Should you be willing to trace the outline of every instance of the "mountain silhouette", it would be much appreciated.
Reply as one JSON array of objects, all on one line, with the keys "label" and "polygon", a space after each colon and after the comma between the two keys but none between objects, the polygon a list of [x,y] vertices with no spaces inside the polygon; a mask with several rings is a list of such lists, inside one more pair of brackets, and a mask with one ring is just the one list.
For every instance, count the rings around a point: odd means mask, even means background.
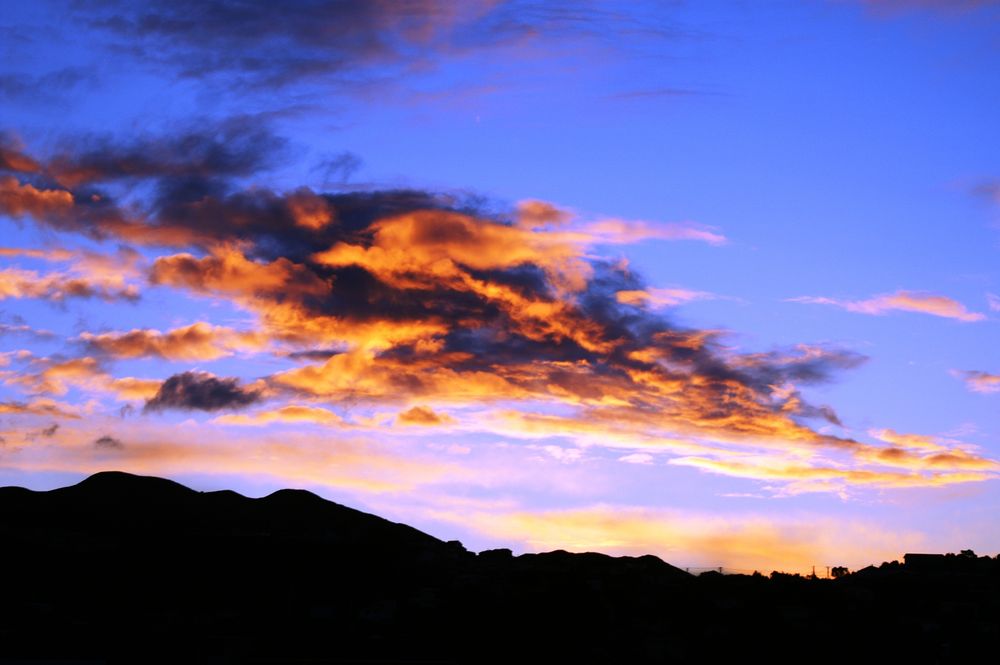
[{"label": "mountain silhouette", "polygon": [[44,659],[67,662],[295,663],[398,662],[693,662],[766,653],[772,662],[811,658],[855,657],[864,644],[864,656],[944,662],[971,656],[980,645],[994,645],[1000,625],[1000,564],[990,557],[908,555],[907,564],[885,564],[827,581],[788,575],[691,575],[653,556],[623,557],[561,551],[513,556],[509,549],[470,553],[459,542],[445,542],[413,528],[343,506],[301,490],[282,490],[255,500],[230,491],[198,492],[169,480],[104,471],[73,486],[45,492],[0,487],[0,563],[5,578],[0,593],[0,663]]}]

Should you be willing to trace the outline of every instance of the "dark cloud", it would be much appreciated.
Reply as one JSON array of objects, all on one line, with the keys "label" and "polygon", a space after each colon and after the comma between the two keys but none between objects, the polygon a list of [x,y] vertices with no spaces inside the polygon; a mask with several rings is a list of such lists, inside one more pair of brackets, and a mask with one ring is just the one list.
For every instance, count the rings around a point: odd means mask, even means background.
[{"label": "dark cloud", "polygon": [[321,160],[311,171],[320,175],[320,184],[322,188],[327,189],[339,186],[344,186],[354,173],[362,167],[364,161],[353,152],[346,151],[338,154],[329,156]]},{"label": "dark cloud", "polygon": [[663,10],[622,14],[594,2],[572,2],[564,0],[470,0],[462,3],[449,0],[301,0],[277,3],[236,0],[155,0],[139,3],[122,0],[89,0],[78,2],[80,19],[116,38],[118,51],[165,68],[179,76],[217,83],[242,92],[252,89],[265,91],[306,81],[318,81],[344,87],[402,78],[415,71],[435,66],[439,60],[471,52],[532,42],[547,46],[564,37],[587,35],[599,38],[615,29],[675,36],[676,31],[663,28]]},{"label": "dark cloud", "polygon": [[42,74],[34,74],[11,72],[0,73],[0,99],[6,99],[8,103],[25,101],[34,104],[44,101],[49,103],[63,99],[83,86],[96,84],[96,73],[90,69],[79,67],[66,67]]},{"label": "dark cloud", "polygon": [[273,165],[286,155],[287,141],[254,118],[238,116],[219,121],[205,121],[181,131],[160,135],[133,136],[123,141],[110,136],[75,137],[60,149],[48,162],[48,169],[55,180],[65,186],[74,187],[91,182],[104,182],[122,179],[161,178],[161,187],[183,188],[188,180],[198,183],[197,188],[202,192],[218,178],[250,175]]},{"label": "dark cloud", "polygon": [[103,435],[95,440],[94,443],[95,447],[102,449],[118,450],[124,448],[124,444],[120,440],[108,435]]},{"label": "dark cloud", "polygon": [[41,430],[40,434],[45,437],[53,437],[58,430],[60,426],[58,423],[54,423],[48,427]]},{"label": "dark cloud", "polygon": [[156,395],[146,402],[143,412],[156,412],[169,409],[213,411],[246,407],[260,400],[261,396],[259,392],[242,387],[237,378],[221,378],[205,372],[190,371],[171,376],[163,382]]},{"label": "dark cloud", "polygon": [[325,361],[334,356],[338,355],[343,352],[338,350],[328,349],[310,349],[308,350],[291,352],[286,355],[289,359],[300,361],[309,361],[313,362],[320,361]]}]

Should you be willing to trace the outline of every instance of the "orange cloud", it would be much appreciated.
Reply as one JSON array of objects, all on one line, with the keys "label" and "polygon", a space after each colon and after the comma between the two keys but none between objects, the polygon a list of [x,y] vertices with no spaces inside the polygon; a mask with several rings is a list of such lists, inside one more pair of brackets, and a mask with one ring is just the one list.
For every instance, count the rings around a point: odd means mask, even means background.
[{"label": "orange cloud", "polygon": [[129,377],[114,378],[108,377],[98,385],[97,389],[105,390],[114,394],[120,400],[128,401],[135,400],[148,400],[156,395],[163,381],[158,380]]},{"label": "orange cloud", "polygon": [[322,295],[330,288],[302,266],[283,258],[267,263],[248,260],[237,247],[225,245],[215,248],[209,256],[199,258],[187,253],[178,254],[157,258],[150,273],[150,281],[154,284],[182,286],[200,293],[229,295],[247,297],[288,292],[293,290],[300,295]]},{"label": "orange cloud", "polygon": [[880,315],[890,311],[905,311],[922,313],[967,322],[981,321],[986,318],[984,314],[968,311],[964,305],[946,296],[925,293],[905,291],[899,291],[894,294],[881,295],[865,300],[854,301],[840,300],[823,297],[799,297],[790,299],[791,302],[832,305],[853,312],[874,315]]},{"label": "orange cloud", "polygon": [[41,371],[9,373],[4,379],[6,384],[22,387],[34,394],[57,395],[65,395],[71,387],[92,391],[115,394],[121,400],[144,399],[155,394],[161,383],[160,381],[127,377],[116,378],[109,374],[96,358],[86,356],[65,360],[58,360],[47,358],[33,359],[32,364],[41,366]]},{"label": "orange cloud", "polygon": [[28,415],[75,419],[81,418],[70,406],[61,404],[51,399],[37,398],[27,403],[19,402],[0,402],[0,414],[17,415]]},{"label": "orange cloud", "polygon": [[61,361],[52,360],[45,358],[35,361],[45,367],[40,372],[33,374],[19,374],[7,380],[7,384],[23,385],[33,392],[40,394],[65,395],[71,385],[85,385],[91,383],[95,378],[107,376],[96,359],[91,357],[82,357]]},{"label": "orange cloud", "polygon": [[289,209],[296,224],[302,227],[313,230],[319,230],[335,221],[335,211],[329,204],[326,199],[307,190],[298,190],[289,196],[287,200]]},{"label": "orange cloud", "polygon": [[260,333],[236,331],[230,328],[214,326],[203,322],[197,322],[192,325],[163,332],[151,329],[136,329],[123,333],[83,334],[79,337],[92,350],[118,358],[158,357],[170,360],[211,360],[230,355],[237,351],[258,351],[266,347],[267,341]]},{"label": "orange cloud", "polygon": [[397,423],[408,425],[433,426],[446,424],[455,421],[449,415],[437,413],[428,407],[422,406],[415,406],[397,415]]},{"label": "orange cloud", "polygon": [[590,273],[590,267],[580,259],[579,248],[556,235],[483,220],[462,213],[426,210],[377,221],[369,228],[373,235],[371,246],[339,243],[312,258],[320,264],[332,266],[358,265],[399,285],[414,288],[442,281],[453,281],[472,270],[506,269],[530,264],[543,268],[551,278],[573,290],[581,289]]},{"label": "orange cloud", "polygon": [[569,212],[561,209],[548,202],[537,200],[525,200],[518,202],[516,211],[518,226],[529,229],[535,229],[550,225],[557,225],[567,223],[573,217]]},{"label": "orange cloud", "polygon": [[321,365],[311,365],[276,374],[271,378],[275,383],[313,395],[335,400],[401,401],[423,397],[432,397],[439,401],[456,402],[480,402],[528,395],[527,391],[496,374],[488,372],[458,372],[441,365],[442,358],[432,356],[408,362],[401,362],[379,357],[371,350],[356,350],[335,355]]},{"label": "orange cloud", "polygon": [[330,426],[344,426],[345,422],[340,416],[326,409],[299,405],[289,405],[274,410],[262,411],[251,414],[229,414],[217,417],[212,421],[220,424],[253,426],[257,425],[277,423],[282,424],[292,424],[309,423]]},{"label": "orange cloud", "polygon": [[38,189],[30,184],[21,184],[16,178],[3,175],[0,179],[0,213],[16,218],[27,216],[42,218],[52,215],[65,215],[73,208],[74,202],[73,196],[69,191]]}]

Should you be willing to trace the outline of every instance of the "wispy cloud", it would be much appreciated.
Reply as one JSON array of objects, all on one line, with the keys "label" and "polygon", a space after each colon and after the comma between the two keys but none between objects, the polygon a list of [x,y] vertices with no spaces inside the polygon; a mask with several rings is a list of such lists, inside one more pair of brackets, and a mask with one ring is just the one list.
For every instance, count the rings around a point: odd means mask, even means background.
[{"label": "wispy cloud", "polygon": [[644,290],[619,291],[615,294],[617,301],[624,304],[640,306],[667,307],[694,301],[718,298],[715,294],[705,292],[679,288],[648,288]]},{"label": "wispy cloud", "polygon": [[910,10],[931,10],[950,13],[962,13],[984,8],[1000,6],[999,0],[851,0],[859,1],[873,11],[886,14],[897,13]]},{"label": "wispy cloud", "polygon": [[404,2],[371,2],[364,0],[344,0],[334,3],[295,1],[279,5],[222,0],[206,3],[189,0],[155,0],[138,5],[120,0],[92,0],[76,19],[110,36],[118,51],[181,78],[197,79],[202,85],[214,83],[235,91],[273,91],[303,84],[320,85],[349,90],[400,80],[470,54],[491,53],[496,57],[528,57],[532,51],[547,52],[567,40],[600,40],[610,32],[634,35],[640,31],[665,39],[678,37],[677,30],[664,30],[656,20],[644,20],[601,3],[518,0],[471,0],[459,3],[442,0],[412,0]]},{"label": "wispy cloud", "polygon": [[957,377],[963,380],[971,391],[982,393],[989,393],[1000,392],[1000,375],[988,373],[988,372],[972,370],[956,370],[951,373]]},{"label": "wispy cloud", "polygon": [[986,318],[985,314],[969,311],[964,305],[949,297],[930,293],[900,290],[892,294],[879,295],[863,300],[846,300],[823,297],[805,296],[788,299],[792,302],[829,305],[839,307],[851,312],[873,315],[880,315],[893,311],[901,311],[921,313],[968,322],[982,321]]}]

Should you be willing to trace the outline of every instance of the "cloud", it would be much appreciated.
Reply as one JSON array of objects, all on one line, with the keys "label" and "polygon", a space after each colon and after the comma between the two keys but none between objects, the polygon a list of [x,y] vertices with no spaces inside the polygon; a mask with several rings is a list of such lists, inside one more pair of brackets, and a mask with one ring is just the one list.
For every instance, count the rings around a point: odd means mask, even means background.
[{"label": "cloud", "polygon": [[64,395],[72,388],[115,395],[120,400],[145,399],[154,395],[159,388],[161,381],[129,377],[113,377],[99,359],[89,356],[70,358],[60,357],[35,357],[28,351],[20,358],[27,366],[18,371],[0,373],[0,380],[10,386],[18,387],[35,395]]},{"label": "cloud", "polygon": [[138,265],[140,261],[138,253],[126,246],[111,254],[101,254],[89,251],[71,251],[63,249],[50,249],[12,248],[0,247],[0,256],[13,259],[28,259],[65,264],[62,269],[41,273],[35,270],[27,270],[16,266],[0,269],[0,300],[8,298],[26,298],[41,299],[62,303],[72,298],[87,299],[95,298],[110,302],[120,300],[135,302],[140,298],[140,290],[135,281],[139,274]]},{"label": "cloud", "polygon": [[124,448],[124,444],[120,440],[108,435],[103,435],[94,440],[94,446],[101,449],[110,450],[119,450]]},{"label": "cloud", "polygon": [[945,449],[942,445],[936,442],[934,438],[929,436],[916,434],[898,433],[891,429],[875,429],[868,431],[870,435],[882,441],[904,448],[918,449],[932,451],[939,451]]},{"label": "cloud", "polygon": [[130,135],[127,140],[118,140],[111,136],[75,136],[47,159],[45,172],[55,182],[64,187],[76,188],[89,183],[159,178],[164,187],[168,182],[179,188],[192,179],[207,181],[223,178],[251,175],[267,169],[281,161],[287,150],[287,140],[274,134],[266,125],[251,117],[233,116],[220,121],[203,121],[195,127],[160,135]]},{"label": "cloud", "polygon": [[46,416],[74,419],[81,417],[65,406],[51,400],[43,398],[37,398],[28,403],[20,402],[0,402],[0,414]]},{"label": "cloud", "polygon": [[355,153],[347,151],[341,153],[327,156],[314,166],[310,171],[319,174],[321,187],[326,188],[345,185],[350,178],[363,166],[363,160]]},{"label": "cloud", "polygon": [[189,371],[171,376],[161,384],[156,394],[145,402],[144,412],[156,412],[171,409],[213,411],[246,407],[260,400],[261,396],[260,392],[242,387],[236,378],[220,378],[206,372]]},{"label": "cloud", "polygon": [[712,299],[716,298],[715,294],[678,288],[649,288],[644,290],[638,290],[620,291],[615,294],[617,301],[623,304],[639,306],[669,307],[697,300]]},{"label": "cloud", "polygon": [[[111,34],[119,55],[124,52],[181,77],[224,86],[244,93],[248,90],[268,91],[303,83],[323,83],[343,89],[356,89],[372,81],[398,80],[435,67],[444,60],[472,53],[507,48],[523,55],[527,44],[545,50],[565,36],[601,36],[617,25],[635,32],[638,22],[633,16],[623,20],[616,12],[586,3],[476,0],[460,3],[443,0],[410,0],[403,2],[370,2],[366,0],[344,0],[335,3],[298,0],[280,5],[223,0],[207,3],[190,0],[156,0],[139,5],[121,0],[90,0],[77,18]],[[645,31],[657,30],[655,25],[643,25]]]},{"label": "cloud", "polygon": [[0,73],[0,98],[5,98],[10,102],[27,102],[36,104],[41,101],[49,103],[56,102],[85,85],[92,85],[97,81],[94,72],[82,67],[69,66],[38,75],[19,72],[8,72]]},{"label": "cloud", "polygon": [[157,357],[169,360],[212,360],[227,356],[238,351],[258,351],[265,347],[267,341],[255,332],[240,332],[233,329],[201,322],[197,322],[188,326],[164,332],[151,329],[135,329],[125,333],[81,334],[79,338],[91,352],[103,354],[117,358]]},{"label": "cloud", "polygon": [[[601,245],[648,239],[724,244],[723,234],[696,224],[585,218],[546,201],[523,201],[512,211],[498,211],[477,200],[452,194],[410,190],[317,192],[304,187],[280,192],[242,182],[242,167],[208,176],[196,165],[208,158],[196,151],[190,169],[168,150],[162,168],[148,161],[130,170],[119,159],[67,156],[64,163],[97,164],[79,184],[42,183],[36,174],[17,175],[45,190],[68,191],[75,213],[36,217],[38,224],[144,246],[149,259],[129,264],[152,285],[235,306],[255,319],[246,332],[206,322],[165,331],[148,329],[81,334],[91,364],[89,376],[55,377],[53,366],[6,381],[52,395],[73,386],[147,401],[146,410],[246,408],[267,398],[286,402],[270,410],[221,416],[220,424],[248,426],[303,422],[341,426],[330,412],[295,405],[295,401],[402,410],[398,423],[445,421],[443,414],[461,406],[462,420],[444,424],[513,439],[571,437],[578,445],[614,448],[623,456],[661,452],[704,470],[802,488],[843,491],[845,487],[931,486],[984,479],[994,473],[990,461],[953,446],[931,454],[830,433],[843,425],[832,406],[810,403],[802,392],[866,361],[862,355],[846,349],[806,344],[760,352],[744,352],[727,343],[725,332],[680,327],[649,305],[709,296],[703,292],[651,288],[623,262],[605,262],[596,253]],[[301,363],[279,368],[248,388],[235,379],[188,371],[163,380],[112,377],[101,363],[116,358],[158,357],[170,360],[212,360],[237,352],[257,350]],[[895,307],[971,319],[981,317],[942,297],[902,292],[848,305],[871,314]],[[125,178],[132,198],[126,203],[108,194]],[[243,155],[233,164],[264,165],[268,159]],[[60,172],[46,160],[35,160],[42,175]],[[102,190],[97,204],[85,194]]]},{"label": "cloud", "polygon": [[1000,311],[1000,296],[992,293],[987,293],[987,299],[990,310],[995,311]]},{"label": "cloud", "polygon": [[1000,6],[999,0],[859,0],[866,6],[875,12],[891,14],[911,10],[932,10],[950,13],[962,13],[984,8]]},{"label": "cloud", "polygon": [[0,337],[8,335],[13,336],[22,336],[37,339],[51,339],[55,335],[50,331],[41,329],[37,329],[27,325],[21,317],[16,315],[6,315],[0,311]]},{"label": "cloud", "polygon": [[[697,468],[705,471],[728,476],[763,481],[777,481],[783,483],[783,494],[840,491],[846,486],[897,488],[937,487],[996,479],[1000,464],[994,461],[977,458],[973,464],[966,464],[964,455],[940,458],[940,464],[927,464],[904,470],[883,470],[803,463],[777,457],[716,459],[696,456],[669,459],[670,464]],[[886,455],[874,460],[870,457],[871,448],[860,448],[857,455],[860,460],[878,464],[894,461],[894,456]]]},{"label": "cloud", "polygon": [[625,463],[647,465],[652,464],[654,460],[653,456],[648,453],[633,453],[618,458],[618,461],[627,462]]},{"label": "cloud", "polygon": [[37,219],[62,219],[70,214],[74,206],[74,199],[70,192],[60,189],[39,189],[29,183],[21,183],[17,178],[10,176],[1,176],[0,181],[0,213],[16,218],[31,216]]},{"label": "cloud", "polygon": [[9,376],[5,381],[9,385],[21,385],[36,394],[56,395],[61,396],[66,394],[72,385],[89,385],[109,377],[97,359],[85,356],[77,358],[37,358],[31,360],[31,365],[41,369],[33,373],[18,372]]},{"label": "cloud", "polygon": [[703,242],[713,245],[722,245],[728,243],[727,238],[711,227],[691,222],[660,224],[614,219],[608,219],[595,222],[582,226],[576,233],[581,239],[591,244],[626,244],[648,240],[667,240],[671,241],[686,240]]},{"label": "cloud", "polygon": [[983,371],[969,370],[964,371],[956,370],[951,373],[964,380],[969,390],[981,393],[989,393],[1000,392],[1000,375],[991,374]]},{"label": "cloud", "polygon": [[345,422],[340,416],[326,409],[300,405],[288,405],[277,409],[257,412],[252,414],[227,414],[215,418],[214,422],[227,425],[234,425],[253,426],[276,423],[281,424],[297,424],[308,423],[329,426],[344,426]]},{"label": "cloud", "polygon": [[38,162],[23,152],[24,146],[14,136],[0,132],[0,170],[22,173],[38,173],[43,169]]},{"label": "cloud", "polygon": [[881,315],[891,311],[905,311],[922,313],[967,322],[981,321],[986,318],[985,314],[968,311],[964,305],[945,296],[919,292],[898,291],[893,294],[880,295],[864,300],[840,300],[823,297],[806,296],[789,299],[790,302],[832,305],[852,312],[873,315]]},{"label": "cloud", "polygon": [[415,406],[397,415],[397,422],[406,425],[433,426],[447,424],[455,420],[446,414],[440,414],[428,407],[422,406]]},{"label": "cloud", "polygon": [[14,268],[0,269],[0,300],[10,298],[30,298],[61,302],[71,298],[89,299],[94,298],[106,301],[124,300],[133,302],[139,299],[140,293],[137,287],[126,283],[119,277],[98,277],[76,276],[60,272],[46,274]]}]

